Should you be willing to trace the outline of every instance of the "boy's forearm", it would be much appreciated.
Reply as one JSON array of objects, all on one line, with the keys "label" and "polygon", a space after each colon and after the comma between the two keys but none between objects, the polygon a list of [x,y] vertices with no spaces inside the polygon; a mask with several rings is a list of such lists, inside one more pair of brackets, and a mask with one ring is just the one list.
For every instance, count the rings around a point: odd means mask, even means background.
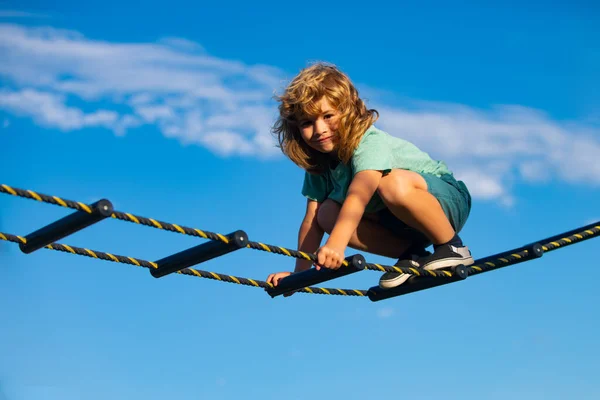
[{"label": "boy's forearm", "polygon": [[339,214],[334,228],[326,244],[339,249],[345,249],[350,241],[352,234],[356,231],[361,220],[365,212],[366,207],[372,197],[375,193],[381,181],[382,175],[381,171],[373,170],[366,170],[357,173],[349,187],[347,194]]},{"label": "boy's forearm", "polygon": [[341,209],[335,226],[328,240],[328,244],[332,245],[332,246],[345,248],[348,244],[352,236],[353,232],[355,232],[364,214],[366,206],[365,200],[359,196],[349,195],[346,199]]},{"label": "boy's forearm", "polygon": [[[318,225],[315,220],[312,222],[303,222],[300,228],[298,238],[298,250],[305,252],[312,253],[316,251],[320,245],[324,234],[323,230]],[[297,259],[296,262],[295,272],[304,271],[310,269],[313,263],[311,260]]]}]

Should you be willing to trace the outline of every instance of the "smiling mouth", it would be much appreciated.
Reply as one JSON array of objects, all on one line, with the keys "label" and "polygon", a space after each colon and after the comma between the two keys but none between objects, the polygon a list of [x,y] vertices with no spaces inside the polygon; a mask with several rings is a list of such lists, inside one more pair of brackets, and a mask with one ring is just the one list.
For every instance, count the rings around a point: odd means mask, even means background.
[{"label": "smiling mouth", "polygon": [[322,138],[316,141],[317,143],[321,143],[327,140],[331,139],[331,136],[323,138]]}]

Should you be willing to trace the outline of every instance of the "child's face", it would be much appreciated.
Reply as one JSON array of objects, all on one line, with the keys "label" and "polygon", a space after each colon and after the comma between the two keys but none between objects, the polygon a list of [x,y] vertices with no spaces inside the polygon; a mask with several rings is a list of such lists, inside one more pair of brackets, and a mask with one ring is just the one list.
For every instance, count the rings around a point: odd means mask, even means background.
[{"label": "child's face", "polygon": [[311,148],[323,153],[330,153],[335,150],[335,144],[337,137],[337,130],[339,122],[339,113],[334,107],[333,108],[324,96],[316,103],[321,112],[316,116],[303,116],[299,121],[299,129],[302,137]]}]

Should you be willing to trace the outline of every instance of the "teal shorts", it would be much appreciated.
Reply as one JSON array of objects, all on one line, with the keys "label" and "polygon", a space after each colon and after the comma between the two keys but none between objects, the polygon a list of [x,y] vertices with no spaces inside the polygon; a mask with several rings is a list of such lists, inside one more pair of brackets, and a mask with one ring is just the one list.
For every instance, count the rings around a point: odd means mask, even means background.
[{"label": "teal shorts", "polygon": [[[440,177],[430,174],[420,174],[425,180],[427,184],[428,190],[439,202],[445,214],[456,233],[460,232],[465,224],[471,209],[471,196],[466,186],[462,181],[457,181],[452,174],[443,175]],[[388,207],[378,212],[379,223],[396,235],[411,241],[416,245],[427,247],[431,244],[430,240],[422,233],[416,229],[409,226],[392,214]]]}]

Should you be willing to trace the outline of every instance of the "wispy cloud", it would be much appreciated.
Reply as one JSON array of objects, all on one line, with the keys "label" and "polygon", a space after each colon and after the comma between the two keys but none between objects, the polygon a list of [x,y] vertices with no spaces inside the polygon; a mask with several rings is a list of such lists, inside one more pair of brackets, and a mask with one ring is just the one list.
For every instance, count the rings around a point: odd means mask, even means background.
[{"label": "wispy cloud", "polygon": [[[33,28],[12,24],[0,24],[0,47],[4,60],[0,65],[0,75],[7,84],[0,92],[0,108],[18,116],[27,116],[41,126],[68,131],[101,126],[123,136],[129,130],[153,126],[167,137],[188,144],[198,144],[224,156],[238,155],[266,158],[280,155],[269,132],[277,110],[271,96],[281,88],[289,77],[284,71],[269,65],[248,65],[241,62],[222,59],[207,54],[200,44],[181,38],[163,38],[154,43],[117,43],[89,39],[79,33],[49,27]],[[495,200],[510,206],[514,202],[512,185],[520,182],[535,183],[558,180],[575,184],[600,185],[600,164],[595,161],[600,151],[600,128],[592,123],[556,121],[535,109],[507,105],[488,110],[480,110],[457,104],[443,104],[412,101],[400,106],[370,95],[370,105],[376,107],[382,115],[378,125],[393,134],[410,140],[436,158],[446,161],[459,178],[467,182],[475,198]]]},{"label": "wispy cloud", "polygon": [[128,129],[153,124],[168,137],[175,138],[184,143],[197,143],[223,155],[239,154],[266,157],[279,154],[279,150],[274,147],[269,129],[274,117],[272,96],[282,77],[282,72],[275,68],[261,65],[250,66],[239,62],[219,59],[206,54],[200,46],[184,39],[168,38],[155,43],[113,43],[90,40],[75,32],[51,28],[28,28],[17,25],[5,24],[0,26],[0,49],[7,61],[0,66],[0,75],[7,77],[13,86],[0,91],[0,107],[15,114],[31,117],[40,125],[67,131],[95,126],[111,129],[117,134],[125,134]]},{"label": "wispy cloud", "polygon": [[600,164],[595,161],[600,151],[600,129],[583,123],[554,121],[540,111],[520,106],[500,106],[488,111],[450,104],[419,103],[419,109],[410,108],[402,109],[381,106],[382,117],[380,123],[382,127],[413,142],[424,149],[428,149],[434,158],[446,160],[457,175],[468,183],[473,195],[479,198],[498,199],[508,205],[512,204],[511,185],[520,181],[535,183],[554,181],[600,186]]}]

